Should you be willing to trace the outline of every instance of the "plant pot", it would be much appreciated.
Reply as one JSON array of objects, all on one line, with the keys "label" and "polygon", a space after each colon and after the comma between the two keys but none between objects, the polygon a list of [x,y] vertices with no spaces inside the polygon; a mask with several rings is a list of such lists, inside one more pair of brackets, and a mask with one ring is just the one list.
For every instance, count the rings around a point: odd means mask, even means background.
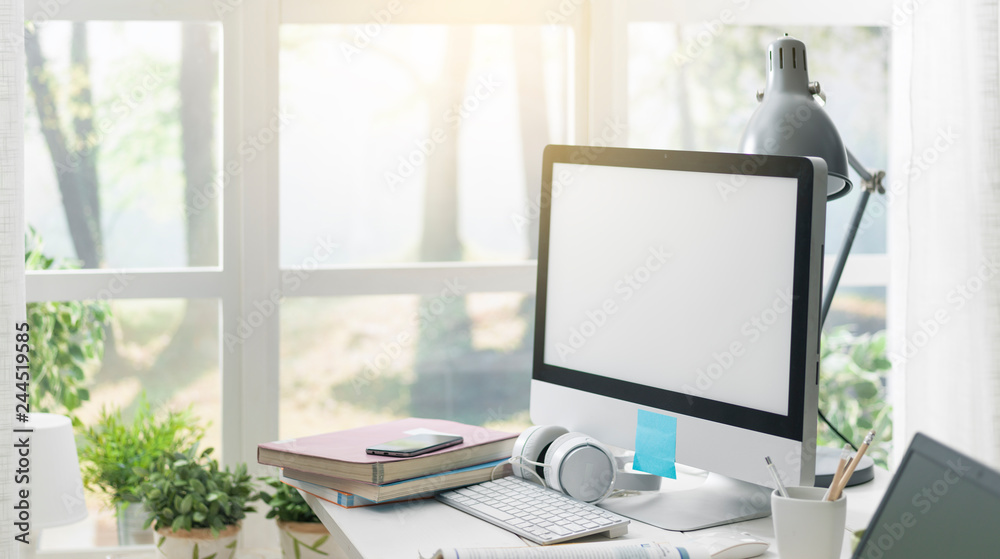
[{"label": "plant pot", "polygon": [[322,523],[309,523],[277,521],[282,552],[282,558],[287,559],[347,559],[346,555]]},{"label": "plant pot", "polygon": [[214,538],[210,529],[179,530],[173,533],[169,528],[156,529],[155,535],[157,558],[174,559],[234,559],[238,541],[239,525],[228,526]]},{"label": "plant pot", "polygon": [[117,503],[116,508],[118,546],[145,545],[154,543],[154,531],[150,528],[143,528],[145,522],[148,517],[148,510],[140,503],[131,503],[125,508],[122,503]]}]

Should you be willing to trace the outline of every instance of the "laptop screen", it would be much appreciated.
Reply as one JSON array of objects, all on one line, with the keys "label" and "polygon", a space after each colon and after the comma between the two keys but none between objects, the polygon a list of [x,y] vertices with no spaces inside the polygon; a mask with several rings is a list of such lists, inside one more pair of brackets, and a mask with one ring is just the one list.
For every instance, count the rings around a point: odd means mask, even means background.
[{"label": "laptop screen", "polygon": [[1000,490],[997,473],[919,434],[912,444],[855,554],[854,559],[975,558],[1000,556]]}]

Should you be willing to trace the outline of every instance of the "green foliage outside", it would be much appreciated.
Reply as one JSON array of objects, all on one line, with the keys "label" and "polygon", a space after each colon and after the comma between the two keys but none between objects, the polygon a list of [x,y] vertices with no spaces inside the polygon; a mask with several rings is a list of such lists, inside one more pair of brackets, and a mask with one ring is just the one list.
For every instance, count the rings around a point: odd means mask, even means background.
[{"label": "green foliage outside", "polygon": [[269,519],[275,518],[283,522],[317,523],[321,521],[297,490],[273,477],[259,478],[274,490],[274,494],[262,490],[260,494],[262,500],[272,508],[265,516]]},{"label": "green foliage outside", "polygon": [[[30,356],[32,383],[29,402],[31,411],[64,414],[72,418],[75,425],[80,426],[80,422],[71,413],[90,398],[86,376],[86,369],[98,363],[103,359],[105,326],[111,319],[110,305],[105,301],[70,301],[28,303],[27,318],[31,333]],[[77,269],[77,265],[45,256],[43,252],[44,245],[39,235],[30,227],[25,238],[25,270]]]},{"label": "green foliage outside", "polygon": [[[888,401],[886,389],[886,376],[891,366],[886,353],[886,336],[884,331],[873,334],[855,335],[845,328],[838,328],[823,336],[821,346],[821,378],[819,398],[820,408],[837,429],[856,445],[860,445],[867,432],[874,429],[877,437],[867,452],[879,466],[888,467],[888,458],[891,452],[893,432],[891,406]],[[839,448],[845,443],[821,421],[819,431],[819,445]]]},{"label": "green foliage outside", "polygon": [[210,457],[213,449],[208,449],[199,454],[193,449],[185,453],[177,452],[159,459],[151,470],[136,469],[136,473],[149,479],[141,485],[138,492],[150,515],[144,526],[154,525],[157,529],[168,528],[172,531],[197,529],[202,528],[209,529],[215,537],[228,526],[235,525],[245,518],[247,512],[256,512],[250,504],[260,498],[244,463],[239,464],[232,472],[229,467],[220,470],[218,461]]},{"label": "green foliage outside", "polygon": [[151,470],[158,458],[178,452],[188,452],[195,448],[204,435],[204,428],[190,410],[179,412],[154,413],[144,393],[140,398],[134,415],[131,420],[123,419],[121,409],[103,409],[96,424],[88,427],[82,431],[82,443],[79,452],[84,484],[89,490],[104,494],[114,505],[140,502],[138,490],[146,477],[138,472]]}]

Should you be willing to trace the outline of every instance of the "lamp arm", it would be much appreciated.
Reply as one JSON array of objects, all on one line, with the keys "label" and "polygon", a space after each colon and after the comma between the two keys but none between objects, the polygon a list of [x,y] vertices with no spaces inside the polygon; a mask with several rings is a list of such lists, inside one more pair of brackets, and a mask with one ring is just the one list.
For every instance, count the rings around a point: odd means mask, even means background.
[{"label": "lamp arm", "polygon": [[882,181],[885,175],[884,171],[879,170],[872,172],[868,171],[853,154],[848,148],[847,153],[849,163],[862,179],[862,189],[849,226],[847,231],[826,289],[821,309],[821,330],[825,323],[836,291],[850,253],[869,199],[872,192],[885,193]]},{"label": "lamp arm", "polygon": [[856,171],[863,181],[872,181],[873,176],[856,157],[849,149],[846,149],[849,165]]}]

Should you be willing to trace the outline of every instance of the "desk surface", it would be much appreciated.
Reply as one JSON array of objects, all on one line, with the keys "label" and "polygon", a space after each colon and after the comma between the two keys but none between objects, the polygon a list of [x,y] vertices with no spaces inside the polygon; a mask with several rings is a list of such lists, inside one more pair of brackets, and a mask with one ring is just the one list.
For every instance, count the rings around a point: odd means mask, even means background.
[{"label": "desk surface", "polygon": [[[306,494],[306,499],[341,546],[346,557],[353,559],[414,558],[428,556],[440,548],[485,547],[511,547],[533,545],[511,533],[431,499],[405,503],[346,509]],[[850,557],[850,531],[866,527],[888,485],[891,475],[884,470],[876,469],[875,481],[846,490],[848,502],[847,527],[842,557]],[[682,544],[689,540],[685,533],[668,531],[632,520],[627,535],[613,540],[600,536],[582,538],[579,542],[641,540]],[[725,531],[746,532],[773,544],[761,558],[776,558],[772,521],[770,517],[709,529],[716,532]],[[667,492],[695,487],[703,482],[703,475],[678,471],[678,481],[665,480],[663,491]]]}]

